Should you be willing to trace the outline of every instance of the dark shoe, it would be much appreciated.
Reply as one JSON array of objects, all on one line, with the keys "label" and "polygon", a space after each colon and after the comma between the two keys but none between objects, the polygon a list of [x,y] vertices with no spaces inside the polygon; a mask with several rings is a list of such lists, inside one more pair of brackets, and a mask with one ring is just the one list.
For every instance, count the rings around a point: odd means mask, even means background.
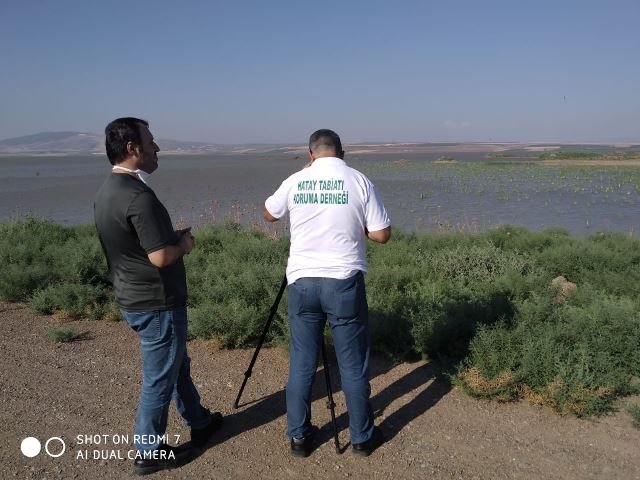
[{"label": "dark shoe", "polygon": [[201,428],[191,428],[191,444],[196,447],[202,446],[206,444],[214,432],[216,432],[222,424],[223,418],[222,414],[219,412],[210,412],[209,414],[210,422],[208,426]]},{"label": "dark shoe", "polygon": [[291,438],[290,442],[291,448],[291,454],[296,457],[303,458],[308,457],[312,451],[313,441],[317,429],[318,428],[314,426],[308,435],[304,437],[300,438]]},{"label": "dark shoe", "polygon": [[375,425],[372,435],[370,439],[364,442],[357,444],[352,444],[352,449],[353,453],[359,456],[366,457],[368,456],[377,448],[384,442],[382,431]]},{"label": "dark shoe", "polygon": [[[151,453],[149,458],[136,458],[134,461],[133,473],[136,475],[147,475],[162,470],[178,468],[186,464],[191,458],[191,450],[181,447],[175,447],[163,444]],[[135,456],[143,456],[142,452],[138,451]]]}]

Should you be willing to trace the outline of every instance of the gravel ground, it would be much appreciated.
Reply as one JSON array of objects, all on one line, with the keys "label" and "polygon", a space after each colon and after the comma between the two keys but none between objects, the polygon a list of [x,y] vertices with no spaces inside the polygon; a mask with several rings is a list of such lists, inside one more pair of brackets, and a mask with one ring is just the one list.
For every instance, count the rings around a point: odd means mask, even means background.
[{"label": "gravel ground", "polygon": [[[501,404],[472,399],[442,380],[433,366],[425,362],[394,364],[375,358],[372,367],[372,400],[378,425],[383,429],[387,442],[366,459],[353,456],[349,448],[340,456],[335,452],[321,369],[317,378],[312,409],[315,423],[321,428],[316,449],[307,460],[290,457],[285,432],[286,421],[284,395],[288,364],[286,353],[278,349],[262,350],[238,410],[231,408],[253,350],[220,351],[212,342],[192,341],[188,346],[192,361],[192,374],[206,405],[223,412],[226,421],[212,444],[182,469],[154,474],[156,478],[200,479],[205,478],[301,478],[316,479],[343,478],[568,479],[640,479],[640,434],[624,411],[592,420],[563,417],[524,403]],[[56,344],[47,339],[47,327],[60,325],[56,318],[33,315],[23,304],[0,304],[3,334],[0,340],[2,421],[3,436],[0,446],[2,478],[122,479],[131,477],[130,445],[114,443],[127,434],[132,441],[135,411],[141,377],[139,367],[140,359],[135,334],[122,323],[78,321],[71,322],[82,335],[74,343]],[[349,439],[344,398],[340,392],[337,372],[333,370],[341,445],[348,446]],[[179,434],[181,444],[188,440],[189,433],[172,407],[167,433],[173,442]],[[20,451],[21,440],[32,435],[40,440],[44,449],[34,458],[24,457]],[[66,443],[65,453],[56,458],[48,456],[43,445],[50,437],[60,437]],[[55,455],[62,449],[59,440],[50,440],[49,451]],[[85,435],[91,436],[95,444],[79,443]]]}]

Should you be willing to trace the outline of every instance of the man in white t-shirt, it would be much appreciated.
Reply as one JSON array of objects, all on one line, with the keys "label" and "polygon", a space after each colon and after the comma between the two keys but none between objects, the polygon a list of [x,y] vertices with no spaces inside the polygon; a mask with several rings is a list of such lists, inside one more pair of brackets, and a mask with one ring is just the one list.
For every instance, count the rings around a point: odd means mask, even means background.
[{"label": "man in white t-shirt", "polygon": [[348,409],[352,448],[355,455],[368,456],[382,441],[382,434],[374,424],[370,403],[368,309],[363,275],[367,270],[365,252],[367,238],[379,243],[386,243],[391,235],[390,221],[384,206],[373,185],[367,177],[346,165],[339,135],[330,130],[319,130],[311,135],[309,142],[310,161],[305,168],[286,179],[272,196],[265,201],[264,216],[270,222],[276,221],[288,212],[290,217],[291,244],[287,270],[290,335],[290,370],[286,393],[289,437],[293,456],[307,457],[311,451],[313,430],[310,411],[311,389],[316,370],[325,322],[329,320]]}]

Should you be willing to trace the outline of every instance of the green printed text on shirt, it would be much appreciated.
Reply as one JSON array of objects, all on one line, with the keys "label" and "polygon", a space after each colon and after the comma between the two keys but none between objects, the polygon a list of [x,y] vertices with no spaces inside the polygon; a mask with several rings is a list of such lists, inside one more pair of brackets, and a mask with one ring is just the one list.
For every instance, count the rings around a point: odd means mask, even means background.
[{"label": "green printed text on shirt", "polygon": [[344,179],[332,179],[309,180],[305,180],[297,182],[297,191],[300,193],[294,193],[293,198],[293,203],[297,205],[302,204],[347,205],[349,194],[344,185]]}]

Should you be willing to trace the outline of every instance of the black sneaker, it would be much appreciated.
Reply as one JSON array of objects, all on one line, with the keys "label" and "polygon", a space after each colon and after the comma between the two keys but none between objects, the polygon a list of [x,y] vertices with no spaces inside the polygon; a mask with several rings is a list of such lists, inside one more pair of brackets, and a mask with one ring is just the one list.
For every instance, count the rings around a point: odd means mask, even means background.
[{"label": "black sneaker", "polygon": [[366,457],[368,456],[377,448],[384,442],[383,434],[379,427],[375,426],[372,435],[369,440],[358,444],[352,444],[352,449],[353,453],[359,456]]},{"label": "black sneaker", "polygon": [[291,448],[291,454],[296,457],[305,458],[309,456],[312,450],[313,444],[313,440],[317,429],[314,425],[308,435],[304,437],[300,438],[291,438],[290,442]]},{"label": "black sneaker", "polygon": [[202,446],[206,444],[214,432],[218,430],[221,425],[223,421],[223,415],[219,412],[210,412],[209,414],[210,422],[208,426],[201,428],[191,428],[191,444],[196,447]]},{"label": "black sneaker", "polygon": [[[183,447],[173,447],[162,443],[150,456],[150,458],[137,458],[134,460],[133,473],[136,475],[147,475],[162,470],[178,468],[186,464],[191,458],[191,450]],[[137,452],[137,455],[143,455],[142,452]]]}]

